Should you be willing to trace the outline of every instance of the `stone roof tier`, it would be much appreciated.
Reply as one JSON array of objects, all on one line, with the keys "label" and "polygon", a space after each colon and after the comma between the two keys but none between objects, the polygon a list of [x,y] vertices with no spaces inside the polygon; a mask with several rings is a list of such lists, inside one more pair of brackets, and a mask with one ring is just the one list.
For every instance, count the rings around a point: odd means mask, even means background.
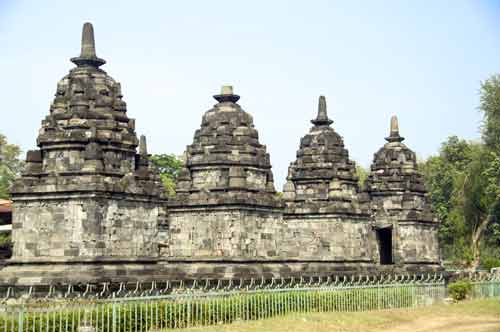
[{"label": "stone roof tier", "polygon": [[77,66],[58,82],[55,97],[50,107],[50,113],[42,122],[37,140],[38,150],[28,151],[26,161],[26,170],[21,180],[14,185],[12,193],[49,193],[69,191],[89,191],[132,192],[150,195],[160,195],[163,189],[156,173],[149,164],[144,138],[142,142],[142,153],[136,153],[139,142],[135,132],[135,120],[128,118],[126,104],[123,100],[121,85],[100,68],[106,61],[96,56],[93,26],[85,22],[82,33],[81,55],[70,60]]},{"label": "stone roof tier", "polygon": [[372,210],[377,221],[386,222],[392,218],[401,222],[436,222],[437,220],[432,213],[431,204],[425,190],[423,175],[419,172],[415,153],[402,143],[404,138],[400,136],[397,116],[391,117],[390,134],[386,139],[387,143],[375,154],[370,173],[366,182],[366,189],[371,198]]},{"label": "stone roof tier", "polygon": [[204,114],[200,129],[196,130],[192,144],[188,146],[185,152],[185,164],[177,179],[177,197],[171,204],[177,206],[240,204],[247,205],[275,206],[279,203],[275,196],[275,190],[269,155],[265,145],[260,144],[258,132],[255,128],[252,116],[241,108],[237,103],[240,97],[233,92],[232,86],[223,86],[220,94],[214,96],[218,103]]},{"label": "stone roof tier", "polygon": [[374,154],[374,159],[371,168],[371,172],[367,181],[368,191],[376,193],[395,191],[408,191],[421,193],[425,192],[424,184],[422,175],[418,172],[417,165],[416,154],[403,143],[404,138],[399,135],[398,117],[394,116],[391,118],[390,135],[386,139],[387,143]]},{"label": "stone roof tier", "polygon": [[342,138],[330,125],[334,122],[327,116],[326,100],[324,96],[319,96],[317,117],[310,122],[314,125],[300,141],[300,146],[297,152],[295,161],[291,163],[289,167],[287,181],[284,187],[284,197],[290,213],[316,213],[353,214],[368,213],[360,203],[363,199],[358,192],[358,180],[355,163],[349,159],[349,155]]}]

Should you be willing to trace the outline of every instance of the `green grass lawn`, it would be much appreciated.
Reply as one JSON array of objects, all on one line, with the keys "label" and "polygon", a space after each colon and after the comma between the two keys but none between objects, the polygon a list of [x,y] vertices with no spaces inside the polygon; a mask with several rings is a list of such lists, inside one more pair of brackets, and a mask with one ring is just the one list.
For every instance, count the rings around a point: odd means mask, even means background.
[{"label": "green grass lawn", "polygon": [[415,332],[419,331],[438,332],[500,332],[500,298],[466,301],[456,304],[443,304],[415,309],[398,309],[349,313],[324,313],[296,314],[283,317],[247,322],[236,322],[232,324],[184,329],[185,332],[197,331],[218,332],[295,332],[374,332],[378,331],[391,332]]}]

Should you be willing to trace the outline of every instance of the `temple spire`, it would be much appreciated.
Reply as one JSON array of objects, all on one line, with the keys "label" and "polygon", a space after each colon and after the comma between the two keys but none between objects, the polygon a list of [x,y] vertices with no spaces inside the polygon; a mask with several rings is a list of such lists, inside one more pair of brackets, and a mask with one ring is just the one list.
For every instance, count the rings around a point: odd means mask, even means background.
[{"label": "temple spire", "polygon": [[148,155],[147,148],[146,139],[145,135],[141,135],[140,137],[139,144],[139,155],[143,156],[147,156]]},{"label": "temple spire", "polygon": [[390,133],[389,137],[384,138],[389,142],[400,142],[404,140],[404,137],[401,137],[399,134],[399,128],[397,116],[393,116],[391,117],[390,128]]},{"label": "temple spire", "polygon": [[96,56],[94,33],[92,24],[87,22],[83,26],[82,32],[81,49],[81,53],[79,57],[72,58],[71,61],[78,66],[91,66],[97,68],[102,65],[106,63],[105,60],[101,59]]},{"label": "temple spire", "polygon": [[318,114],[316,119],[310,121],[316,126],[327,125],[327,126],[333,123],[334,122],[330,119],[329,119],[327,114],[326,99],[323,95],[319,97],[318,108]]},{"label": "temple spire", "polygon": [[212,96],[220,103],[225,102],[231,102],[236,103],[240,98],[240,96],[238,95],[233,94],[233,87],[229,85],[222,85],[220,94]]}]

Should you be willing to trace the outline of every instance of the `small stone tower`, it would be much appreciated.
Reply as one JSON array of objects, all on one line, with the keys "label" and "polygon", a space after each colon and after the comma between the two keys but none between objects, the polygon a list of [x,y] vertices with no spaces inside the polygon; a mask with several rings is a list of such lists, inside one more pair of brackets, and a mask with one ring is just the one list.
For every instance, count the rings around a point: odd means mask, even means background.
[{"label": "small stone tower", "polygon": [[[127,117],[120,84],[99,68],[106,62],[96,56],[93,27],[89,22],[83,26],[81,56],[70,59],[76,66],[58,83],[55,98],[50,108],[50,114],[43,120],[37,141],[39,149],[27,152],[26,170],[13,186],[12,195],[15,205],[13,220],[14,259],[30,261],[40,258],[61,259],[93,259],[99,257],[154,257],[158,255],[157,243],[161,229],[165,224],[163,188],[156,173],[149,164],[145,137],[137,140],[134,120]],[[139,155],[135,151],[139,144]]]},{"label": "small stone tower", "polygon": [[423,179],[417,168],[416,154],[401,142],[405,139],[399,135],[399,129],[397,117],[391,117],[390,134],[386,139],[387,143],[375,154],[370,174],[367,180],[367,189],[371,197],[371,203],[374,221],[374,229],[376,233],[379,263],[406,266],[408,270],[420,268],[426,265],[439,265],[439,248],[437,236],[438,221],[432,214],[430,202],[426,196]]},{"label": "small stone tower", "polygon": [[284,218],[287,225],[287,235],[286,246],[292,246],[295,242],[295,250],[288,253],[302,259],[314,259],[335,261],[339,263],[369,263],[371,259],[371,250],[368,244],[371,235],[369,221],[369,208],[368,195],[359,193],[355,164],[349,158],[348,152],[345,148],[342,137],[330,126],[334,122],[328,118],[325,97],[320,95],[317,118],[311,121],[313,125],[309,132],[301,140],[296,160],[290,164],[286,183],[283,190],[286,207]]},{"label": "small stone tower", "polygon": [[276,197],[269,155],[265,145],[260,144],[257,130],[255,129],[252,116],[243,110],[237,103],[240,97],[234,94],[231,86],[223,86],[220,94],[214,96],[218,103],[203,115],[201,126],[195,133],[193,143],[187,147],[185,154],[185,164],[177,179],[177,196],[169,202],[170,249],[167,255],[178,257],[269,257],[276,256],[278,226],[277,221],[281,220],[280,202]]}]

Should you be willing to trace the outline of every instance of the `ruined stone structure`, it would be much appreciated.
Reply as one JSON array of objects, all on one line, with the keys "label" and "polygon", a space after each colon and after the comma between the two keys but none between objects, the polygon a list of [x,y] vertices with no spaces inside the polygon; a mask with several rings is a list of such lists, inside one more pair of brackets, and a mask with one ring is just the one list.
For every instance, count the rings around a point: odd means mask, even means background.
[{"label": "ruined stone structure", "polygon": [[166,223],[162,186],[154,170],[150,167],[147,155],[145,138],[141,136],[139,154],[135,151],[139,143],[134,128],[136,123],[126,115],[126,104],[122,99],[121,85],[99,68],[106,62],[96,56],[92,26],[87,23],[83,27],[81,55],[70,60],[77,65],[58,83],[55,98],[50,108],[50,114],[43,120],[37,141],[38,150],[28,151],[25,171],[12,187],[12,196],[15,203],[15,216],[13,222],[14,259],[29,260],[40,258],[62,258],[129,257],[158,256],[157,239],[160,228]]},{"label": "ruined stone structure", "polygon": [[234,94],[231,87],[223,87],[221,94],[214,96],[218,103],[204,114],[200,128],[195,132],[193,144],[188,146],[185,155],[185,166],[180,172],[177,183],[177,195],[169,204],[170,249],[168,255],[176,257],[277,257],[278,237],[281,231],[281,204],[276,197],[269,155],[266,151],[266,147],[259,142],[258,132],[254,127],[252,116],[243,110],[237,103],[240,97]]},{"label": "ruined stone structure", "polygon": [[437,235],[438,221],[432,214],[430,202],[426,196],[422,175],[417,171],[416,154],[401,142],[405,139],[399,135],[398,120],[394,115],[391,119],[391,126],[390,135],[386,138],[387,142],[375,155],[370,174],[367,181],[367,190],[371,198],[371,206],[377,239],[380,261],[384,263],[394,262],[403,265],[419,265],[439,262],[439,249]]},{"label": "ruined stone structure", "polygon": [[371,231],[370,220],[369,198],[366,193],[361,193],[358,187],[358,180],[354,163],[350,160],[342,138],[330,125],[334,122],[328,118],[325,98],[321,95],[319,102],[317,119],[311,120],[313,125],[309,133],[301,139],[296,161],[290,164],[287,180],[283,191],[286,204],[285,217],[288,238],[285,243],[298,245],[292,255],[305,259],[331,260],[341,263],[372,263],[372,251],[373,235]]},{"label": "ruined stone structure", "polygon": [[395,116],[391,121],[391,132],[386,144],[376,153],[366,185],[360,189],[354,162],[350,160],[342,138],[333,128],[327,113],[325,97],[320,97],[317,115],[309,132],[301,139],[296,158],[290,165],[282,198],[275,191],[269,154],[261,143],[251,115],[242,109],[231,87],[226,85],[215,98],[217,103],[203,115],[201,125],[184,155],[185,163],[177,179],[177,195],[167,201],[157,174],[148,159],[145,138],[137,139],[133,120],[127,117],[120,85],[99,68],[106,62],[96,56],[92,26],[86,22],[83,31],[81,56],[71,59],[77,65],[58,83],[56,95],[48,116],[43,121],[37,142],[39,149],[27,153],[25,172],[11,188],[15,206],[13,221],[14,254],[10,266],[0,271],[0,283],[39,283],[96,280],[122,280],[168,278],[245,277],[265,275],[284,276],[391,271],[426,271],[438,269],[440,265],[436,218],[432,215],[414,153],[402,143]]}]

